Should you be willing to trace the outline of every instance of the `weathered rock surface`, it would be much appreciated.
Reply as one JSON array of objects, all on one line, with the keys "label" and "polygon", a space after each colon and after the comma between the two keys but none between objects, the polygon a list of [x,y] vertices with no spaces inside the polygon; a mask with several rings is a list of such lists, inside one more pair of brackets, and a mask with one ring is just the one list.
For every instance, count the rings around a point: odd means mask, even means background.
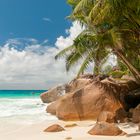
[{"label": "weathered rock surface", "polygon": [[50,89],[46,92],[42,93],[40,96],[41,100],[45,103],[49,103],[57,100],[61,97],[65,95],[66,93],[73,92],[80,89],[85,86],[89,84],[89,82],[90,84],[92,80],[91,79],[92,75],[88,74],[90,75],[85,75],[82,77],[80,77],[71,81],[69,84],[61,85]]},{"label": "weathered rock surface", "polygon": [[91,135],[101,135],[112,136],[116,136],[121,135],[122,136],[127,134],[123,131],[116,125],[112,123],[100,122],[101,123],[97,123],[88,133]]},{"label": "weathered rock surface", "polygon": [[106,111],[104,111],[100,113],[97,119],[97,122],[104,122],[113,123],[117,123],[117,121],[115,117],[115,113],[110,112]]},{"label": "weathered rock surface", "polygon": [[125,109],[129,110],[128,109],[137,107],[138,104],[140,104],[140,84],[139,87],[134,89],[135,90],[130,91],[124,98],[125,104],[126,102],[127,108]]},{"label": "weathered rock surface", "polygon": [[115,113],[114,113],[106,111],[101,112],[98,117],[97,120],[97,122],[101,122],[116,123],[122,123],[129,122],[130,121],[129,117],[129,113],[124,110],[123,108],[119,108],[118,111],[117,109]]},{"label": "weathered rock surface", "polygon": [[99,83],[99,85],[95,82],[93,82],[82,88],[81,89],[64,96],[55,102],[48,106],[47,111],[49,113],[56,114],[56,115],[59,119],[66,120],[79,120],[90,119],[94,119],[96,120],[99,114],[104,111],[113,112],[115,113],[116,111],[117,110],[122,107],[120,103],[121,102],[116,102],[104,88],[103,89]]},{"label": "weathered rock surface", "polygon": [[84,75],[71,81],[69,84],[67,84],[66,92],[73,92],[78,90],[82,88],[91,83],[93,79],[92,80],[93,76],[94,75],[89,75],[91,74],[87,75]]},{"label": "weathered rock surface", "polygon": [[135,123],[140,123],[140,103],[133,111],[132,118],[132,122]]},{"label": "weathered rock surface", "polygon": [[140,87],[137,85],[135,81],[128,80],[114,79],[106,76],[84,75],[78,78],[73,80],[66,86],[66,91],[70,94],[67,94],[63,96],[54,102],[49,105],[46,110],[47,112],[57,116],[59,119],[66,120],[79,120],[92,119],[102,121],[111,122],[115,122],[120,119],[120,122],[124,122],[127,118],[127,113],[123,110],[129,110],[132,106],[133,108],[134,104],[131,105],[128,103],[132,101],[128,98],[128,93]]},{"label": "weathered rock surface", "polygon": [[127,112],[122,108],[118,109],[115,113],[115,120],[117,120],[117,122],[122,123],[128,122],[129,120],[128,116],[129,118],[129,113]]},{"label": "weathered rock surface", "polygon": [[65,129],[59,125],[57,124],[53,124],[55,125],[50,126],[43,131],[46,132],[58,132],[66,130]]},{"label": "weathered rock surface", "polygon": [[56,102],[52,102],[49,106],[48,104],[46,111],[51,114],[54,115],[56,115],[56,111],[58,106],[60,102],[58,101],[54,101]]},{"label": "weathered rock surface", "polygon": [[62,96],[65,95],[66,85],[60,85],[62,86],[58,86],[49,90],[48,91],[41,94],[40,96],[41,100],[45,103],[49,103],[54,101],[58,99]]}]

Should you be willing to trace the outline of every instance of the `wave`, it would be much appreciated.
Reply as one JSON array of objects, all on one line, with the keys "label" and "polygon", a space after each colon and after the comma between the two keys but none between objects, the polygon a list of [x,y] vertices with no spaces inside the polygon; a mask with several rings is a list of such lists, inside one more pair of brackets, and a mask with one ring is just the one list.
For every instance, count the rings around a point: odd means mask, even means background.
[{"label": "wave", "polygon": [[18,99],[0,98],[0,121],[8,121],[15,122],[13,121],[25,123],[30,123],[38,121],[48,120],[52,120],[56,119],[56,118],[45,112],[46,108],[47,105],[42,103],[42,102],[39,98],[27,99],[29,98]]}]

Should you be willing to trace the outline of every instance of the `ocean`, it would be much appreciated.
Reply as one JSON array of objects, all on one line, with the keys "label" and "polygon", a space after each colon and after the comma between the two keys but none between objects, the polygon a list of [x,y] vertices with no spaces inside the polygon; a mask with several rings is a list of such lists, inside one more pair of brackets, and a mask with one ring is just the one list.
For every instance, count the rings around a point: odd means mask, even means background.
[{"label": "ocean", "polygon": [[39,96],[45,90],[0,90],[0,124],[5,124],[5,125],[10,123],[17,124],[15,123],[26,124],[31,124],[44,121],[45,120],[52,120],[57,119],[44,111],[46,110],[47,104],[42,103],[42,102]]}]

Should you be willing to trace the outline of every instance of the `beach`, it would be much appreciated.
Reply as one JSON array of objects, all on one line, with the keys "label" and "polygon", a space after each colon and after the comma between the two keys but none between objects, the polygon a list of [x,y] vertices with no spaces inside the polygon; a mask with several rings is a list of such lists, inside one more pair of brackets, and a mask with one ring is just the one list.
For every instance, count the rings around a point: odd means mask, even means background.
[{"label": "beach", "polygon": [[0,79],[0,140],[140,140],[140,0],[59,0],[54,1],[48,0],[0,0]]},{"label": "beach", "polygon": [[[91,120],[87,121],[64,121],[58,120],[58,118],[57,117],[50,114],[45,111],[47,107],[50,104],[44,104],[39,97],[40,94],[35,95],[28,91],[24,91],[23,95],[21,91],[16,93],[14,90],[14,95],[12,94],[6,94],[6,98],[4,93],[3,97],[1,91],[0,104],[0,140],[54,140],[65,140],[69,139],[76,140],[94,140],[92,139],[101,140],[122,140],[127,139],[132,140],[136,140],[140,139],[140,135],[138,131],[138,125],[131,123],[123,123],[118,125],[122,130],[128,134],[128,136],[95,136],[88,134],[88,131],[95,126],[96,122],[96,121]],[[66,131],[58,132],[44,132],[45,129],[54,124],[58,124],[63,127]],[[71,127],[66,127],[67,125]]]},{"label": "beach", "polygon": [[[10,126],[4,130],[1,127],[0,130],[0,139],[3,140],[47,140],[64,140],[68,139],[77,140],[94,140],[92,139],[101,140],[122,140],[127,139],[132,140],[136,140],[140,139],[140,135],[138,136],[116,136],[93,136],[88,134],[87,132],[94,126],[95,122],[93,121],[86,121],[78,122],[80,121],[74,122],[55,121],[49,121],[47,120],[40,123],[35,123],[31,125],[24,125]],[[55,123],[59,124],[64,127],[67,124],[71,124],[76,123],[77,125],[78,126],[67,128],[65,128],[66,130],[62,132],[55,132],[49,133],[43,132],[44,129],[53,124],[57,124]],[[136,133],[137,127],[136,125],[132,126],[131,126],[128,124],[120,124],[119,127],[129,134]]]}]

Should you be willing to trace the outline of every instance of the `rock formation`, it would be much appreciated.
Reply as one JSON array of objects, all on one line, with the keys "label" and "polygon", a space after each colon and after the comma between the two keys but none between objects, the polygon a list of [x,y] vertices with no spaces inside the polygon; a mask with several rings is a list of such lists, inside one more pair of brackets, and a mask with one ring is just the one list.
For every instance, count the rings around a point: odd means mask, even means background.
[{"label": "rock formation", "polygon": [[81,77],[75,79],[70,82],[70,83],[63,85],[58,86],[50,89],[46,92],[42,93],[40,96],[41,100],[45,103],[49,103],[55,101],[66,94],[67,93],[75,91],[82,88],[83,87],[87,85],[92,81],[91,78],[92,75],[88,74],[90,75],[85,75]]},{"label": "rock formation", "polygon": [[65,95],[66,91],[65,93],[66,87],[66,85],[61,85],[56,87],[55,87],[51,89],[46,92],[42,93],[40,96],[41,100],[45,103],[49,103],[54,101],[58,99],[62,96]]},{"label": "rock formation", "polygon": [[104,122],[113,123],[117,123],[117,122],[116,118],[115,113],[110,112],[106,111],[102,111],[104,112],[101,112],[97,118],[97,122]]},{"label": "rock formation", "polygon": [[[113,122],[117,122],[118,120],[122,122],[126,121],[129,114],[125,111],[129,111],[129,109],[135,107],[139,102],[139,94],[133,94],[133,92],[136,93],[140,93],[137,91],[140,86],[135,81],[128,79],[114,79],[104,75],[102,77],[101,75],[97,76],[89,74],[87,75],[83,75],[73,80],[68,84],[65,87],[65,92],[68,93],[60,97],[61,96],[49,101],[55,101],[46,108],[47,112],[57,116],[59,119],[66,120],[79,120],[92,119],[100,121]],[[50,98],[47,96],[53,96],[55,90],[51,90],[46,93],[45,98]],[[134,98],[131,98],[136,100],[135,103],[131,102],[130,96]]]}]

